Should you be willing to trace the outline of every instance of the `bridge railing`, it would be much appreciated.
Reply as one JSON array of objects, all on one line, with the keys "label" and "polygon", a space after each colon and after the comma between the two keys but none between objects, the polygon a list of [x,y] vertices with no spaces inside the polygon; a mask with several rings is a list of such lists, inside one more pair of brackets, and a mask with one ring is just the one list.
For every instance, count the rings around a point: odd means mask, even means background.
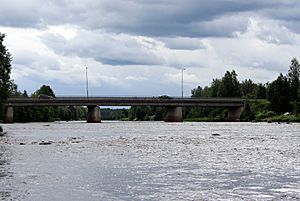
[{"label": "bridge railing", "polygon": [[140,100],[145,99],[164,99],[162,100],[170,99],[174,99],[178,100],[182,99],[187,100],[194,100],[198,99],[209,100],[242,100],[241,98],[235,97],[191,97],[187,96],[183,97],[179,96],[168,96],[164,97],[160,96],[87,96],[57,96],[53,97],[49,97],[45,98],[41,97],[11,97],[8,99],[47,99],[45,100],[54,99],[67,99],[65,100],[74,99],[136,99]]}]

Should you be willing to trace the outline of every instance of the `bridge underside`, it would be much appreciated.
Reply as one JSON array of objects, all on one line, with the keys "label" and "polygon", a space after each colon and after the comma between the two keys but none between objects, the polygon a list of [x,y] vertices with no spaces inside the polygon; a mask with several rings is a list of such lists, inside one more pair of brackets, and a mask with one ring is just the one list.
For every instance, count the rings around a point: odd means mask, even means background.
[{"label": "bridge underside", "polygon": [[[165,118],[165,122],[183,122],[183,112],[182,107],[176,107],[171,106],[167,107],[167,113]],[[87,121],[87,123],[101,123],[101,116],[100,107],[97,105],[93,106],[88,106]],[[235,122],[240,120],[240,116],[243,110],[243,107],[230,107],[228,112],[228,116],[226,120],[226,121],[230,121]],[[5,123],[14,123],[14,120],[13,107],[8,107],[7,106],[6,111]]]}]

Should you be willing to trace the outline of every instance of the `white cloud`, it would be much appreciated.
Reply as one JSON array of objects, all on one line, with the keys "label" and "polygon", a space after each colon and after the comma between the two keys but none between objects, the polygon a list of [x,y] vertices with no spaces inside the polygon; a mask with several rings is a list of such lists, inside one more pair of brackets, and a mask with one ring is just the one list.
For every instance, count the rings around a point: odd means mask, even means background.
[{"label": "white cloud", "polygon": [[[185,84],[197,84],[201,81],[200,80],[195,74],[192,74],[186,73],[184,70],[183,75],[183,80]],[[164,75],[168,81],[175,83],[181,83],[182,75],[182,73],[168,73],[164,74]]]},{"label": "white cloud", "polygon": [[137,81],[145,81],[150,80],[146,77],[138,76],[128,76],[124,79],[126,80]]},{"label": "white cloud", "polygon": [[64,37],[65,39],[70,40],[75,37],[80,28],[81,27],[69,25],[60,25],[58,26],[49,26],[48,29],[48,33],[56,35],[57,34]]}]

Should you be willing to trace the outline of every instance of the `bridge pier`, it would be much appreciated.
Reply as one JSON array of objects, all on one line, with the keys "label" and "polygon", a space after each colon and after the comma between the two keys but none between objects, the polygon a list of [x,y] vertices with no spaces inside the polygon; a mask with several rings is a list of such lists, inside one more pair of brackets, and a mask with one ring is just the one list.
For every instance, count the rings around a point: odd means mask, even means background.
[{"label": "bridge pier", "polygon": [[232,122],[240,121],[240,117],[243,111],[243,107],[230,107],[229,110],[228,114],[227,121],[234,121]]},{"label": "bridge pier", "polygon": [[165,118],[165,122],[181,122],[183,121],[182,112],[182,107],[167,107],[167,114]]},{"label": "bridge pier", "polygon": [[86,107],[88,108],[87,120],[87,123],[101,123],[101,118],[100,107],[96,105],[97,106],[90,106]]},{"label": "bridge pier", "polygon": [[14,120],[13,107],[6,107],[6,112],[5,116],[6,114],[5,119],[5,123],[14,123]]}]

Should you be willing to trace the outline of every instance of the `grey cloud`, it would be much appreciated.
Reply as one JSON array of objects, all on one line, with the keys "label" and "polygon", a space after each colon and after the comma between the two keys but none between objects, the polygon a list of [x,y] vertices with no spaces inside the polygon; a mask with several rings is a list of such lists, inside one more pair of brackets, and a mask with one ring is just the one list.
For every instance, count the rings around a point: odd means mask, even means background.
[{"label": "grey cloud", "polygon": [[0,23],[2,26],[23,27],[34,27],[38,25],[39,23],[40,17],[38,13],[38,8],[41,2],[33,0],[30,0],[25,3],[20,0],[3,0],[1,1],[0,12]]},{"label": "grey cloud", "polygon": [[27,51],[20,52],[16,52],[14,59],[13,57],[13,62],[14,66],[18,68],[18,66],[25,66],[36,69],[55,70],[59,70],[61,69],[61,65],[57,60],[57,59],[49,55],[42,54],[38,54],[38,53],[32,51],[26,50]]},{"label": "grey cloud", "polygon": [[[246,26],[239,26],[242,24],[237,22],[241,13],[273,10],[280,9],[284,10],[287,6],[286,1],[272,0],[267,0],[263,1],[259,0],[246,1],[234,0],[213,0],[209,1],[203,0],[187,0],[183,1],[167,0],[162,1],[157,0],[153,1],[141,0],[134,1],[130,0],[103,0],[99,1],[93,0],[80,1],[74,0],[65,1],[57,0],[27,0],[26,2],[19,0],[2,0],[0,11],[0,25],[10,26],[33,27],[52,25],[73,24],[89,29],[105,30],[112,32],[161,37],[171,36],[202,37],[214,36],[219,37],[228,37],[232,36],[234,32],[240,32],[244,30]],[[229,18],[232,20],[221,26],[219,22],[230,19],[226,16],[233,16],[237,19]]]},{"label": "grey cloud", "polygon": [[269,17],[269,18],[282,20],[283,21],[291,22],[292,21],[296,22],[300,20],[300,15],[299,11],[300,3],[299,1],[287,0],[283,1],[277,2],[278,7],[277,5],[276,9],[268,8],[266,8],[262,10],[262,14]]},{"label": "grey cloud", "polygon": [[43,35],[42,39],[45,43],[57,53],[62,55],[69,56],[76,56],[81,57],[92,58],[100,62],[105,64],[116,65],[156,65],[164,63],[163,58],[155,54],[152,49],[150,49],[146,46],[144,46],[135,39],[127,35],[116,35],[104,33],[97,33],[85,31],[80,31],[72,40],[67,40],[61,36],[52,34]]},{"label": "grey cloud", "polygon": [[193,38],[188,38],[179,37],[175,38],[163,38],[159,40],[162,40],[164,42],[166,47],[170,49],[187,50],[191,50],[204,49],[205,47],[205,46],[201,41],[201,40]]},{"label": "grey cloud", "polygon": [[[235,22],[239,21],[239,17],[235,16],[236,20],[233,17],[229,20],[228,16],[261,8],[271,6],[267,3],[259,3],[259,1],[251,1],[251,3],[247,3],[239,1],[223,1],[219,0],[209,1],[190,0],[186,1],[169,1],[161,3],[147,3],[145,6],[145,1],[138,1],[139,3],[133,3],[129,6],[123,5],[124,3],[117,4],[123,8],[121,10],[118,6],[114,7],[107,3],[106,6],[111,9],[107,14],[113,17],[108,19],[109,24],[104,24],[107,29],[113,32],[125,32],[138,35],[154,36],[158,37],[163,36],[168,36],[172,37],[181,36],[191,37],[224,36],[232,36],[234,32],[240,32],[245,30],[245,26],[240,26],[241,24]],[[90,24],[94,28],[103,28],[103,20]],[[226,22],[226,24],[221,26],[219,22]]]}]

